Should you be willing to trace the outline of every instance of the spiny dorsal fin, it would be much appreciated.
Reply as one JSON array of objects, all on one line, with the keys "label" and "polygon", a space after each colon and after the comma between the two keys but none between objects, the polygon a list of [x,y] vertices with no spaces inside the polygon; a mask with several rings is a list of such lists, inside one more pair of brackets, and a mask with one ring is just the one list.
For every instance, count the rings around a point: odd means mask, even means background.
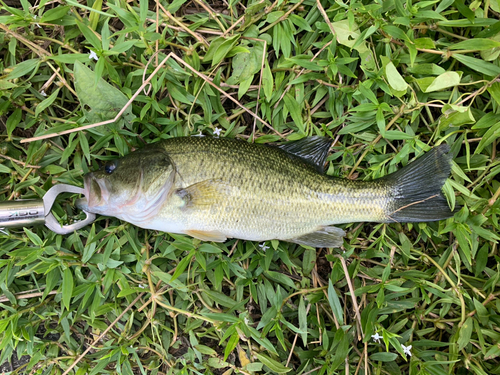
[{"label": "spiny dorsal fin", "polygon": [[307,137],[300,140],[284,144],[278,145],[279,148],[302,159],[303,160],[314,167],[318,172],[323,173],[326,160],[328,153],[333,141],[329,138],[317,136],[310,136],[312,137]]}]

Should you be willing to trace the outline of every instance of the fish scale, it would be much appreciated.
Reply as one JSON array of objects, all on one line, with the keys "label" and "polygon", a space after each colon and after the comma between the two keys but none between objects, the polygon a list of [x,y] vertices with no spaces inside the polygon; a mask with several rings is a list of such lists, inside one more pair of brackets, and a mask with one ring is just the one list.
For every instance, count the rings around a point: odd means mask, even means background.
[{"label": "fish scale", "polygon": [[335,224],[354,222],[430,221],[443,219],[453,215],[440,190],[450,171],[450,158],[446,145],[434,149],[415,162],[395,173],[374,181],[368,182],[334,178],[321,173],[331,141],[318,137],[307,138],[288,146],[275,147],[222,138],[198,137],[182,137],[160,141],[128,155],[112,164],[109,168],[86,175],[86,187],[91,197],[86,210],[120,218],[145,228],[187,234],[205,240],[223,241],[228,238],[262,241],[276,239],[295,242],[312,246],[340,246],[343,230],[331,227]]}]

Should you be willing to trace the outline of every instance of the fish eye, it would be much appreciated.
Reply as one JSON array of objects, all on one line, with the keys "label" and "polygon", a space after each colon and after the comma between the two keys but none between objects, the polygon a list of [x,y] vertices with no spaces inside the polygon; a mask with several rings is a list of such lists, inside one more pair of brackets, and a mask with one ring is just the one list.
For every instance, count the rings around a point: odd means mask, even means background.
[{"label": "fish eye", "polygon": [[114,162],[110,162],[106,164],[104,168],[106,174],[111,174],[116,168],[116,163]]}]

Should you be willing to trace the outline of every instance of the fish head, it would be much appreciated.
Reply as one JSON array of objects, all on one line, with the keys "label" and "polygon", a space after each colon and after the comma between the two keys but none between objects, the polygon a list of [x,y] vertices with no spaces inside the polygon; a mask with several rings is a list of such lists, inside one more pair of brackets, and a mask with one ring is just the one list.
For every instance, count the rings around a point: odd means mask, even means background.
[{"label": "fish head", "polygon": [[78,206],[86,211],[109,216],[114,216],[133,223],[138,223],[148,219],[157,212],[164,200],[168,195],[173,185],[174,175],[174,166],[166,153],[154,148],[145,148],[118,159],[109,161],[97,171],[87,173],[84,177],[84,187],[86,200]]}]

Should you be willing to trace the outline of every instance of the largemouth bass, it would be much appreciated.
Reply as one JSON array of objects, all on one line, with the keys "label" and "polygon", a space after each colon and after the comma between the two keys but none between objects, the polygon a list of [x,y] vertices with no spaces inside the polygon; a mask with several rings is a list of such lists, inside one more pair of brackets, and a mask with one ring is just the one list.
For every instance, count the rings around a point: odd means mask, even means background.
[{"label": "largemouth bass", "polygon": [[322,173],[331,140],[320,137],[312,137],[278,147],[249,143],[231,139],[203,137],[183,137],[170,139],[149,145],[122,158],[109,162],[99,170],[85,175],[85,189],[88,200],[80,203],[80,208],[93,213],[116,217],[143,228],[190,235],[201,240],[222,242],[229,238],[257,241],[277,239],[317,247],[337,247],[341,245],[344,231],[332,225],[353,222],[425,222],[445,219],[454,215],[440,190],[451,171],[451,158],[447,144],[436,147],[397,172],[371,182],[333,178]]}]

